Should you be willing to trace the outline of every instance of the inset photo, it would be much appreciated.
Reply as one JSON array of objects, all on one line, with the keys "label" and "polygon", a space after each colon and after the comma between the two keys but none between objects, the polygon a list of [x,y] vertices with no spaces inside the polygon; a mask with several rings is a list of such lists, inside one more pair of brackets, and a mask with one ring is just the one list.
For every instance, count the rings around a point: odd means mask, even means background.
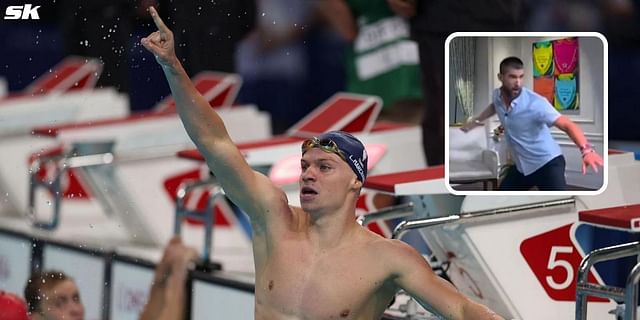
[{"label": "inset photo", "polygon": [[450,192],[459,195],[481,194],[532,195],[540,194],[593,195],[603,192],[607,184],[607,42],[604,36],[596,32],[564,33],[482,33],[470,32],[451,34],[445,44],[445,103],[446,107],[445,118],[445,181]]}]

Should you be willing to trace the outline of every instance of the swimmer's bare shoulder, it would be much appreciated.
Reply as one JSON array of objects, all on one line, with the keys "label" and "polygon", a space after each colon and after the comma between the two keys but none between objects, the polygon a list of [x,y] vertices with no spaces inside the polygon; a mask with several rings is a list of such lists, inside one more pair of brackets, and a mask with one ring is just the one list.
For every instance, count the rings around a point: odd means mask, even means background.
[{"label": "swimmer's bare shoulder", "polygon": [[373,259],[370,262],[371,267],[380,269],[386,275],[386,280],[391,281],[397,286],[401,284],[397,281],[406,275],[407,271],[415,269],[426,269],[427,274],[431,269],[429,265],[419,252],[405,242],[398,240],[385,238],[367,230],[368,238],[364,244],[368,250],[364,251],[370,253],[365,256],[369,259]]},{"label": "swimmer's bare shoulder", "polygon": [[486,307],[471,300],[462,294],[452,285],[435,274],[424,257],[411,246],[400,240],[380,239],[372,241],[370,246],[375,252],[378,260],[383,261],[377,265],[385,271],[387,282],[392,284],[394,291],[402,289],[424,306],[439,313],[447,319],[503,319]]}]

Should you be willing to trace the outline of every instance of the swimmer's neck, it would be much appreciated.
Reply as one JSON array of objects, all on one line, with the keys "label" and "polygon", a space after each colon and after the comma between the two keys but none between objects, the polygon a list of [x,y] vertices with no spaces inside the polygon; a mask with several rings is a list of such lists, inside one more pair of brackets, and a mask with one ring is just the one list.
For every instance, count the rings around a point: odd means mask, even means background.
[{"label": "swimmer's neck", "polygon": [[311,218],[310,217],[307,231],[309,238],[315,248],[322,250],[327,250],[339,247],[345,243],[349,243],[356,237],[357,237],[362,228],[356,221],[353,214],[331,214],[321,216],[315,219]]}]

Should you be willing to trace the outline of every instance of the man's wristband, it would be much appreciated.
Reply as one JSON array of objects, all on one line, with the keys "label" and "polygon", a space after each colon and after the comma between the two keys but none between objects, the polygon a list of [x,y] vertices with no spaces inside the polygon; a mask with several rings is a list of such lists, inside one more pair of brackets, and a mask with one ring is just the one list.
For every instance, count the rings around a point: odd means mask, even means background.
[{"label": "man's wristband", "polygon": [[580,146],[580,149],[582,156],[583,157],[590,153],[595,152],[595,151],[592,145],[588,143],[584,144],[585,145]]}]

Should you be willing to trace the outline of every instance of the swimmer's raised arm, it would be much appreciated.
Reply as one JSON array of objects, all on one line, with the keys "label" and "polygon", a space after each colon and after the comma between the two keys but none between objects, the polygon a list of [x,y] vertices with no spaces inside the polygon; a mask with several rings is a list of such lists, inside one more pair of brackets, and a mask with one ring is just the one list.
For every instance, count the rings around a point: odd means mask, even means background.
[{"label": "swimmer's raised arm", "polygon": [[175,53],[173,33],[164,23],[154,8],[150,6],[149,11],[158,30],[141,40],[142,45],[154,55],[157,61],[161,65],[176,103],[177,111],[188,134],[205,158],[208,166],[212,171],[230,199],[253,218],[257,217],[275,203],[274,199],[286,199],[283,192],[276,188],[267,177],[254,171],[247,163],[238,149],[230,138],[222,120],[196,89],[180,62]]}]

